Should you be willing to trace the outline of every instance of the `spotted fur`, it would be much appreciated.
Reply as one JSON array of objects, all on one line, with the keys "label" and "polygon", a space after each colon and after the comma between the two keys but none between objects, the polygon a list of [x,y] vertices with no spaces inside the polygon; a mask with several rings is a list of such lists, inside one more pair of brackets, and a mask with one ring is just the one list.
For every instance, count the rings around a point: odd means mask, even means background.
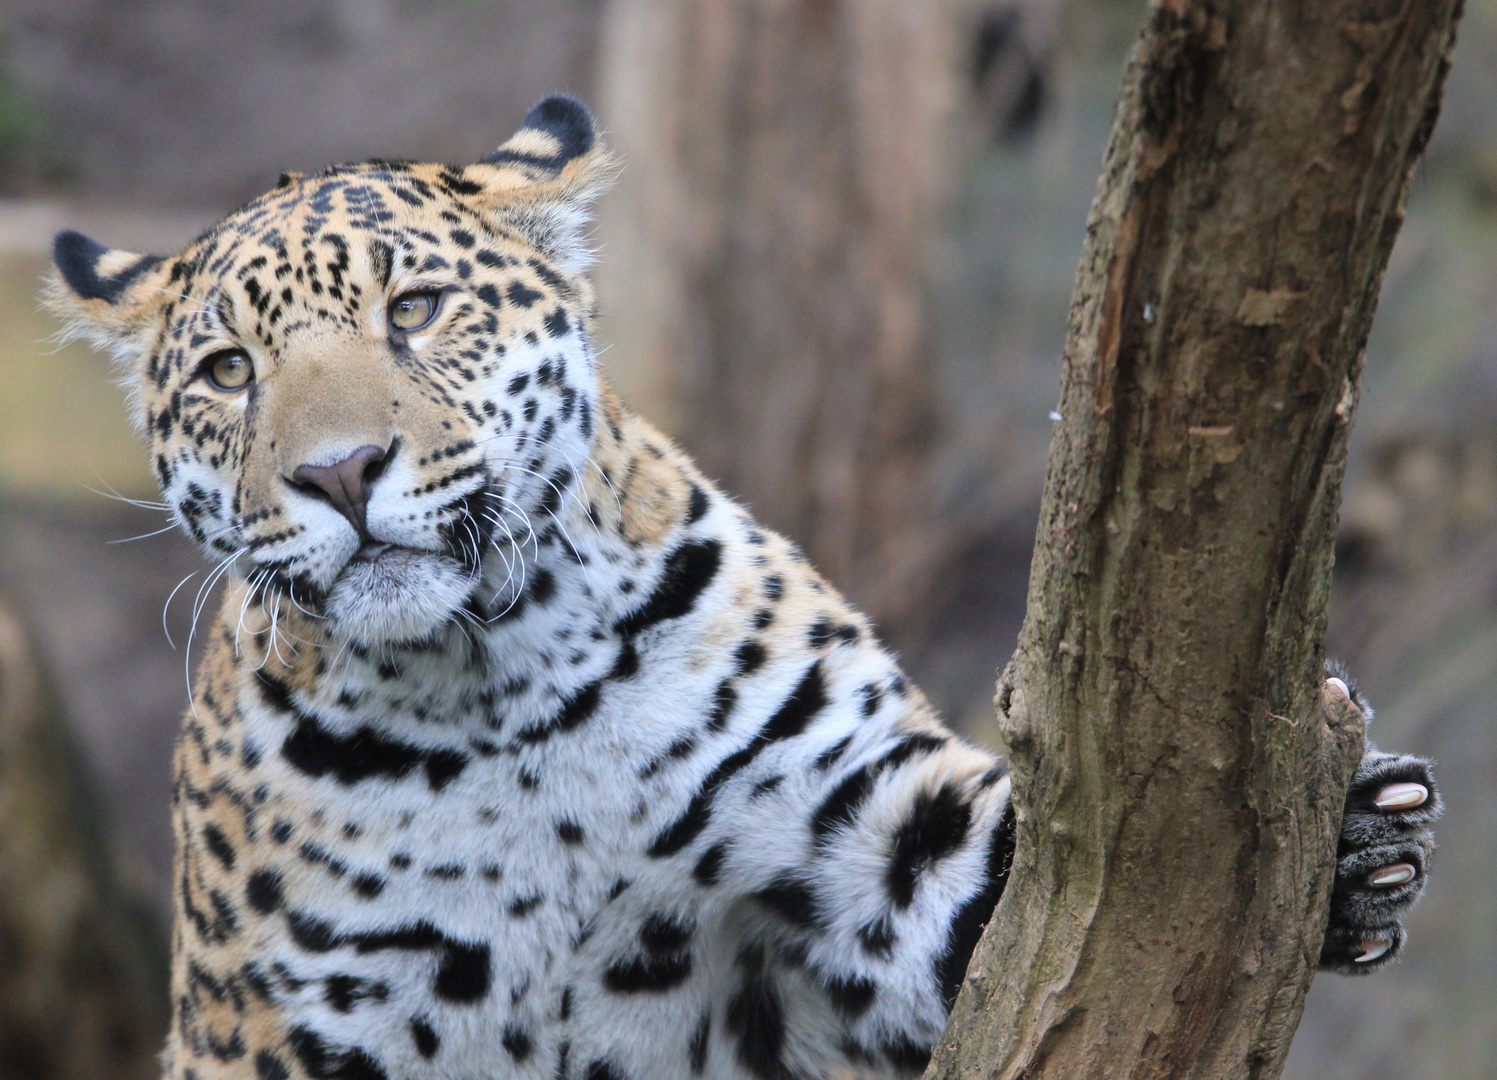
[{"label": "spotted fur", "polygon": [[[510,142],[469,167],[373,161],[290,177],[167,260],[111,250],[73,232],[59,236],[50,299],[74,327],[117,353],[165,500],[228,580],[176,755],[176,909],[168,1077],[373,1080],[474,1076],[639,1080],[916,1075],[924,1065],[1009,870],[1015,832],[1004,765],[949,734],[858,615],[785,539],[759,526],[660,434],[622,408],[596,369],[585,233],[588,206],[610,170],[584,108],[560,97],[539,104]],[[405,331],[391,323],[392,300],[437,297],[431,324]],[[215,386],[215,358],[239,355],[254,371],[242,389]]]}]

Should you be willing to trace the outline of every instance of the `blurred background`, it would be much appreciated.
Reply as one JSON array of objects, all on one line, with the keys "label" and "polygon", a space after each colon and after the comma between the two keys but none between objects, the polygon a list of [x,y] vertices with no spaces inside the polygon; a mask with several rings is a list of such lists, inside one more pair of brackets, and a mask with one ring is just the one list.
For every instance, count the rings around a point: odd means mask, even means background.
[{"label": "blurred background", "polygon": [[[0,11],[0,573],[0,1078],[150,1077],[165,1015],[164,955],[170,880],[169,758],[184,700],[188,627],[205,564],[145,501],[155,495],[105,360],[75,345],[60,348],[36,298],[51,234],[68,225],[116,246],[167,253],[287,171],[373,156],[474,161],[511,132],[534,99],[561,89],[589,100],[626,167],[599,214],[603,362],[632,405],[666,428],[762,517],[796,537],[878,624],[955,728],[990,743],[994,673],[1013,649],[1023,604],[1070,289],[1124,58],[1144,9],[1137,0],[264,0],[10,0]],[[1317,979],[1286,1076],[1361,1080],[1497,1076],[1497,739],[1491,702],[1497,699],[1497,0],[1469,0],[1443,115],[1416,182],[1370,344],[1338,552],[1330,650],[1353,666],[1378,709],[1374,740],[1437,758],[1448,807],[1433,886],[1411,921],[1407,960],[1376,980]]]}]

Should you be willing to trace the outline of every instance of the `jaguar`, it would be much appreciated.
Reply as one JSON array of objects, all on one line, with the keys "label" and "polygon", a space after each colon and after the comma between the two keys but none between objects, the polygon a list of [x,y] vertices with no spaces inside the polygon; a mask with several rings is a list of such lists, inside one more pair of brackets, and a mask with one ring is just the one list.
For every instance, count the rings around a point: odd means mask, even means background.
[{"label": "jaguar", "polygon": [[[1013,863],[1016,824],[1004,762],[950,733],[869,626],[789,541],[760,525],[609,389],[594,347],[588,216],[615,167],[581,103],[546,98],[500,148],[468,166],[374,160],[288,176],[169,258],[114,250],[73,231],[57,235],[48,298],[68,327],[114,355],[166,505],[225,582],[175,754],[172,1021],[163,1067],[176,1080],[527,1077],[633,1080],[916,1076],[926,1063]],[[1378,970],[1400,954],[1401,915],[1423,890],[1440,801],[1427,761],[1369,750],[1350,788],[1322,966],[1347,973]],[[1342,675],[1330,676],[1330,692],[1366,703]]]}]

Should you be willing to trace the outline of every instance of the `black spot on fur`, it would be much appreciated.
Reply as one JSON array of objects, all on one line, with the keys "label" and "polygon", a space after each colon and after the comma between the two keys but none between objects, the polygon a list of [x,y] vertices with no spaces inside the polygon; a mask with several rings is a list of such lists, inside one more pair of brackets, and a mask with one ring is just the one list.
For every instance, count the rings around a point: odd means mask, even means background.
[{"label": "black spot on fur", "polygon": [[698,485],[692,483],[685,523],[688,527],[693,525],[706,515],[709,505],[709,499],[705,491]]},{"label": "black spot on fur", "polygon": [[758,949],[747,949],[738,957],[742,975],[739,987],[729,1000],[726,1011],[726,1027],[737,1039],[737,1058],[747,1071],[761,1080],[788,1080],[782,1057],[786,1033],[784,1006],[766,970],[763,955]]},{"label": "black spot on fur", "polygon": [[501,1038],[501,1044],[510,1055],[516,1063],[523,1063],[530,1057],[533,1051],[533,1042],[528,1033],[521,1029],[512,1025],[506,1025]]},{"label": "black spot on fur", "polygon": [[246,899],[252,909],[262,914],[270,914],[280,907],[283,901],[281,872],[271,868],[262,868],[251,873],[246,882]]},{"label": "black spot on fur", "polygon": [[929,866],[955,851],[965,841],[971,822],[971,806],[953,785],[944,784],[933,793],[922,792],[916,796],[909,814],[896,831],[890,860],[885,876],[885,883],[891,899],[897,907],[906,908],[912,902],[919,877]]},{"label": "black spot on fur", "polygon": [[753,894],[765,906],[793,925],[804,928],[816,927],[820,920],[819,908],[815,897],[807,883],[789,874],[783,874]]},{"label": "black spot on fur", "polygon": [[553,734],[574,730],[592,716],[599,703],[602,686],[601,680],[596,680],[577,691],[571,698],[564,702],[562,708],[552,719],[541,725],[527,729],[519,733],[518,738],[523,742],[533,744],[547,741]]},{"label": "black spot on fur", "polygon": [[922,755],[941,749],[947,745],[948,740],[946,736],[924,733],[919,733],[903,736],[883,760],[884,767],[897,767],[917,754]]},{"label": "black spot on fur", "polygon": [[330,923],[299,912],[292,911],[287,914],[288,925],[292,938],[298,946],[307,951],[315,953],[326,953],[339,946],[341,942]]},{"label": "black spot on fur", "polygon": [[533,571],[529,585],[526,592],[530,600],[537,605],[544,606],[552,599],[555,593],[555,578],[551,571],[541,567]]},{"label": "black spot on fur", "polygon": [[625,640],[621,646],[613,667],[610,671],[608,678],[614,681],[621,681],[632,677],[639,672],[640,660],[637,649],[631,640]]},{"label": "black spot on fur", "polygon": [[462,772],[470,760],[465,754],[451,750],[431,750],[426,752],[425,766],[428,782],[433,791],[441,792],[448,783]]},{"label": "black spot on fur", "polygon": [[923,1072],[929,1062],[933,1047],[928,1044],[917,1043],[907,1037],[902,1036],[883,1042],[880,1046],[880,1051],[899,1073],[913,1076],[917,1076]]},{"label": "black spot on fur", "polygon": [[[298,723],[281,747],[282,756],[292,766],[307,775],[318,778],[330,776],[342,785],[351,785],[371,778],[402,779],[423,766],[431,789],[439,792],[466,767],[470,758],[454,750],[429,750],[393,739],[369,725],[361,725],[346,736],[326,729],[313,717],[292,709]],[[289,694],[275,694],[275,681],[262,673],[257,673],[264,697],[281,696],[289,703]]]},{"label": "black spot on fur", "polygon": [[737,674],[742,675],[752,674],[762,666],[767,657],[767,649],[758,641],[749,640],[740,645],[735,654],[735,662]]},{"label": "black spot on fur", "polygon": [[851,744],[852,736],[848,735],[819,754],[814,763],[814,768],[823,772],[829,769],[839,761]]},{"label": "black spot on fur", "polygon": [[693,1075],[702,1075],[706,1065],[709,1043],[712,1017],[710,1011],[704,1011],[692,1036],[689,1046],[688,1054],[690,1067]]},{"label": "black spot on fur", "polygon": [[543,298],[544,294],[528,287],[521,282],[515,281],[510,285],[505,294],[508,300],[519,307],[527,309]]},{"label": "black spot on fur", "polygon": [[424,921],[400,925],[387,929],[341,934],[335,932],[330,924],[302,913],[287,912],[288,925],[294,941],[308,952],[325,953],[341,947],[351,947],[360,953],[394,950],[411,951],[436,950],[439,962],[433,989],[438,997],[459,1004],[471,1004],[487,996],[491,980],[491,951],[488,943],[470,943],[448,937],[431,924]]},{"label": "black spot on fur", "polygon": [[359,977],[346,974],[335,974],[326,978],[324,985],[324,1001],[337,1011],[343,1013],[350,1013],[362,1000],[369,999],[384,1001],[388,995],[388,987],[381,983],[374,983]]},{"label": "black spot on fur", "polygon": [[518,898],[511,902],[507,910],[511,917],[522,918],[536,909],[545,900],[542,895],[537,894]]},{"label": "black spot on fur", "polygon": [[683,813],[656,836],[646,851],[652,858],[663,858],[680,851],[699,835],[709,822],[711,814],[711,794],[704,790],[698,792],[691,800]]},{"label": "black spot on fur", "polygon": [[479,1001],[487,995],[491,980],[490,947],[486,944],[474,944],[448,941],[444,947],[441,961],[433,988],[436,995],[442,999],[461,1004],[469,1004]]},{"label": "black spot on fur", "polygon": [[627,1074],[620,1068],[612,1062],[606,1059],[593,1060],[588,1066],[583,1080],[629,1080]]},{"label": "black spot on fur", "polygon": [[584,840],[584,831],[578,823],[570,819],[563,819],[557,823],[556,828],[557,835],[562,842],[570,846],[581,845]]},{"label": "black spot on fur", "polygon": [[375,874],[369,873],[361,873],[352,880],[351,884],[355,892],[362,898],[371,899],[378,897],[384,890],[386,883],[384,879]]},{"label": "black spot on fur", "polygon": [[677,987],[690,976],[692,968],[690,952],[664,956],[637,956],[616,962],[605,971],[603,981],[605,988],[616,993],[662,993]]},{"label": "black spot on fur", "polygon": [[826,991],[835,1008],[848,1020],[856,1020],[870,1009],[875,1001],[877,990],[876,985],[868,979],[856,976],[848,977],[832,976],[825,980]]},{"label": "black spot on fur", "polygon": [[409,1025],[413,1041],[418,1052],[424,1059],[431,1060],[436,1054],[440,1047],[440,1038],[429,1023],[423,1019],[412,1018]]},{"label": "black spot on fur", "polygon": [[983,887],[958,909],[949,928],[946,947],[936,961],[935,974],[947,1012],[952,1008],[974,950],[1003,893],[1013,860],[1016,835],[1013,807],[1010,802],[991,834]]},{"label": "black spot on fur", "polygon": [[809,668],[798,685],[765,727],[762,737],[769,741],[783,740],[799,735],[805,728],[809,720],[827,704],[826,690],[820,660]]},{"label": "black spot on fur", "polygon": [[299,713],[291,698],[289,684],[262,671],[256,673],[256,686],[263,701],[270,710],[281,713]]},{"label": "black spot on fur", "polygon": [[890,921],[886,916],[858,928],[856,935],[864,951],[873,956],[887,959],[891,954],[897,937]]},{"label": "black spot on fur", "polygon": [[707,719],[707,726],[714,731],[720,731],[724,729],[730,714],[737,702],[737,691],[731,681],[725,679],[718,687],[715,693],[713,708]]},{"label": "black spot on fur", "polygon": [[876,767],[871,763],[849,773],[832,791],[813,814],[810,825],[811,837],[819,843],[824,843],[840,828],[851,825],[855,821],[856,813],[871,792],[878,775]]},{"label": "black spot on fur", "polygon": [[649,598],[638,609],[614,625],[615,632],[627,636],[633,636],[660,622],[685,616],[691,612],[701,594],[715,578],[721,563],[721,543],[716,540],[694,540],[681,544],[666,557],[661,576]]},{"label": "black spot on fur", "polygon": [[785,778],[783,775],[776,774],[760,780],[756,782],[751,790],[751,797],[756,799],[774,791],[782,784]]},{"label": "black spot on fur", "polygon": [[308,1075],[317,1080],[387,1080],[387,1074],[371,1056],[361,1048],[331,1048],[311,1029],[297,1026],[289,1034],[289,1042]]},{"label": "black spot on fur", "polygon": [[847,624],[835,625],[827,618],[823,616],[808,630],[808,640],[813,648],[823,648],[835,639],[848,643],[854,643],[860,635],[857,627]]},{"label": "black spot on fur", "polygon": [[261,1050],[256,1053],[254,1060],[257,1080],[289,1080],[290,1074],[282,1060],[275,1054],[268,1050]]},{"label": "black spot on fur", "polygon": [[207,848],[220,862],[226,870],[233,870],[236,860],[236,854],[235,850],[218,826],[209,823],[202,830],[202,836]]},{"label": "black spot on fur", "polygon": [[692,872],[693,879],[701,886],[706,887],[714,885],[719,881],[722,865],[726,856],[727,846],[726,841],[720,841],[707,848],[698,860]]},{"label": "black spot on fur", "polygon": [[690,756],[697,747],[696,736],[688,734],[677,739],[663,752],[652,759],[641,769],[639,775],[641,779],[648,779],[658,774],[669,762],[683,759]]},{"label": "black spot on fur", "polygon": [[695,929],[694,922],[657,912],[650,915],[642,925],[639,935],[641,944],[650,954],[661,955],[681,951],[689,945]]}]

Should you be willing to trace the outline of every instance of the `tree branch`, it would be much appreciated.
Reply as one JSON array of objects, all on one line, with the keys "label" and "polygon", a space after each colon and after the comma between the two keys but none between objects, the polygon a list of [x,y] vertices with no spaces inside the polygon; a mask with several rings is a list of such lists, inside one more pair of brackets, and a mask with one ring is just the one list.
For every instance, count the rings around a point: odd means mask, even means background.
[{"label": "tree branch", "polygon": [[1007,892],[975,958],[927,1077],[1277,1077],[1320,954],[1345,787],[1362,747],[1360,718],[1318,697],[1336,512],[1368,329],[1412,174],[1437,116],[1460,0],[1339,0],[1274,6],[1239,0],[1154,2],[1128,68],[1072,301],[1062,393],[1019,648],[999,681],[999,720],[1011,755],[1019,826],[1018,857]]}]

